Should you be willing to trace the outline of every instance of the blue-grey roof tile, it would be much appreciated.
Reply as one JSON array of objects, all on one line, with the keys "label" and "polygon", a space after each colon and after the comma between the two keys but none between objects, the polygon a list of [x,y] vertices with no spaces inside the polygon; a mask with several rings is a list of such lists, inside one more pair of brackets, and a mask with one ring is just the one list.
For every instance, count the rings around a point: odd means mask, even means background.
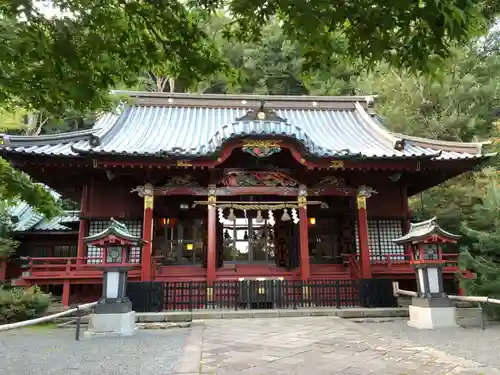
[{"label": "blue-grey roof tile", "polygon": [[[19,202],[19,203],[9,208],[9,214],[13,227],[13,232],[42,231],[70,231],[74,230],[67,224],[74,224],[79,222],[79,211],[64,211],[62,215],[49,219],[46,218],[41,214],[34,210],[31,206],[24,202]],[[60,195],[56,192],[48,188],[47,188],[55,199],[59,199]]]},{"label": "blue-grey roof tile", "polygon": [[[139,98],[147,96],[154,99],[149,103],[140,102],[122,108],[121,112],[106,114],[99,119],[92,130],[63,134],[55,136],[29,137],[4,136],[4,151],[9,152],[43,155],[76,156],[90,153],[152,156],[161,157],[199,157],[217,153],[228,139],[250,136],[271,137],[275,136],[291,138],[299,142],[308,153],[317,157],[332,157],[347,155],[369,158],[393,158],[426,157],[439,159],[483,158],[481,143],[459,143],[428,140],[391,133],[379,122],[377,117],[368,113],[365,106],[359,104],[360,97],[348,98],[323,97],[317,107],[304,105],[306,97],[288,97],[288,102],[300,101],[301,105],[272,107],[278,97],[268,96],[260,99],[270,101],[269,108],[285,121],[238,120],[256,107],[242,105],[246,100],[239,100],[238,105],[233,105],[236,99],[229,96],[174,94],[134,93]],[[405,139],[405,148],[400,151],[396,150],[395,143]],[[214,105],[216,98],[228,106]],[[324,105],[330,101],[341,105]]]}]

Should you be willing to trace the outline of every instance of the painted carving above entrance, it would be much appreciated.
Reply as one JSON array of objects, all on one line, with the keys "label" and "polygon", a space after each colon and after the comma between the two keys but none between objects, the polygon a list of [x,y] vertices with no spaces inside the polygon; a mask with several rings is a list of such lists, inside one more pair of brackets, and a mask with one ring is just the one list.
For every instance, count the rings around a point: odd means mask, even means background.
[{"label": "painted carving above entrance", "polygon": [[200,186],[199,184],[194,177],[188,174],[184,174],[186,175],[178,176],[174,176],[168,179],[164,185],[162,186],[169,187],[176,186],[174,187],[182,186],[187,187]]},{"label": "painted carving above entrance", "polygon": [[256,139],[252,140],[244,140],[241,149],[244,152],[248,153],[253,156],[260,158],[264,158],[281,151],[281,140],[271,140]]},{"label": "painted carving above entrance", "polygon": [[357,191],[356,187],[349,186],[343,178],[336,176],[328,176],[323,178],[307,192],[311,195],[330,195],[327,193],[334,190],[343,195],[355,195]]},{"label": "painted carving above entrance", "polygon": [[[192,176],[188,174],[180,176],[171,176],[163,185],[154,186],[153,190],[152,195],[177,195],[181,194],[192,195],[207,195],[207,189],[200,186],[196,179]],[[146,192],[147,188],[147,185],[141,185],[132,190],[132,192],[137,192],[140,197],[151,194]]]},{"label": "painted carving above entrance", "polygon": [[228,187],[294,187],[298,185],[298,182],[287,175],[281,172],[264,171],[260,172],[250,171],[232,171],[226,173],[221,182],[222,185]]}]

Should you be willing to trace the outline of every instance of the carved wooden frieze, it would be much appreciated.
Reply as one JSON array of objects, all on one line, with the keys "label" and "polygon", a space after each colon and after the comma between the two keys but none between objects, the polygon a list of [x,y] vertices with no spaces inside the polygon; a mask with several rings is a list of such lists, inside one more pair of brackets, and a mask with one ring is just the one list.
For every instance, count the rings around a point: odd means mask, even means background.
[{"label": "carved wooden frieze", "polygon": [[356,195],[357,189],[347,184],[343,178],[335,176],[328,176],[321,180],[308,191],[310,195],[344,195],[348,196],[352,195]]},{"label": "carved wooden frieze", "polygon": [[186,175],[178,176],[174,176],[168,179],[164,185],[166,187],[189,187],[200,186],[199,184],[194,177],[188,174],[184,174]]},{"label": "carved wooden frieze", "polygon": [[142,186],[138,186],[131,192],[137,192],[139,196],[152,195],[179,195],[183,194],[190,195],[207,195],[207,187],[201,187],[194,177],[188,174],[180,176],[173,176],[167,180],[165,184],[153,187],[146,185]]},{"label": "carved wooden frieze", "polygon": [[282,172],[264,171],[259,172],[247,171],[232,171],[226,173],[221,182],[222,185],[228,187],[294,187],[298,186],[298,182]]},{"label": "carved wooden frieze", "polygon": [[222,187],[217,187],[217,196],[224,196],[247,195],[267,195],[290,196],[298,196],[298,188],[292,187],[257,186],[241,187],[228,187],[224,186]]}]

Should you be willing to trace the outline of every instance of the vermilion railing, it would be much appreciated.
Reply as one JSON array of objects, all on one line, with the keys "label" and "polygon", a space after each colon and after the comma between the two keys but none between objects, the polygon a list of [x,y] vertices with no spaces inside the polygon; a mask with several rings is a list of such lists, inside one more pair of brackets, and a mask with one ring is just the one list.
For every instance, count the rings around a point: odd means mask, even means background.
[{"label": "vermilion railing", "polygon": [[[383,259],[372,259],[370,263],[374,266],[388,268],[393,268],[400,269],[400,267],[409,267],[413,259],[413,254],[388,254],[383,256]],[[355,254],[344,254],[343,257],[345,258],[350,269],[353,277],[360,277],[360,264],[358,259],[359,255]],[[436,260],[443,263],[445,267],[458,267],[458,261],[459,253],[446,253],[441,255],[440,259]]]},{"label": "vermilion railing", "polygon": [[350,271],[351,271],[351,277],[358,278],[360,278],[361,274],[361,271],[359,262],[357,259],[357,255],[355,254],[343,254],[343,256],[347,261],[348,266]]},{"label": "vermilion railing", "polygon": [[75,272],[90,271],[101,271],[105,268],[120,266],[130,267],[132,270],[141,268],[140,264],[136,263],[105,263],[103,257],[71,257],[67,258],[49,257],[34,257],[32,258],[27,258],[27,264],[23,267],[24,269],[23,276],[36,276],[37,273],[45,273],[50,272],[55,274],[60,273],[70,274]]}]

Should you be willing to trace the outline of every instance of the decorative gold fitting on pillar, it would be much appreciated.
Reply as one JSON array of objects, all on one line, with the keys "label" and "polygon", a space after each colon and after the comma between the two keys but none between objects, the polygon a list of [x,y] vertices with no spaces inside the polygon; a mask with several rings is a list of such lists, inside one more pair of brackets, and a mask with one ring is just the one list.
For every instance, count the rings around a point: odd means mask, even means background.
[{"label": "decorative gold fitting on pillar", "polygon": [[305,185],[299,185],[298,192],[298,196],[297,200],[299,208],[303,208],[307,207],[307,186]]},{"label": "decorative gold fitting on pillar", "polygon": [[357,205],[358,209],[366,209],[366,197],[364,196],[358,195],[357,198]]},{"label": "decorative gold fitting on pillar", "polygon": [[215,207],[217,198],[216,197],[216,192],[217,190],[216,185],[211,184],[209,185],[208,186],[208,198],[207,200],[208,206]]},{"label": "decorative gold fitting on pillar", "polygon": [[144,209],[149,209],[147,208],[153,209],[154,203],[154,197],[152,196],[145,196],[144,199]]},{"label": "decorative gold fitting on pillar", "polygon": [[207,287],[206,293],[207,297],[208,302],[209,301],[213,301],[213,288],[211,287]]},{"label": "decorative gold fitting on pillar", "polygon": [[208,200],[207,201],[209,206],[211,206],[215,207],[216,205],[216,196],[208,196]]},{"label": "decorative gold fitting on pillar", "polygon": [[297,200],[299,208],[302,208],[307,207],[307,198],[303,196],[299,196]]},{"label": "decorative gold fitting on pillar", "polygon": [[373,193],[374,194],[377,194],[377,191],[370,187],[365,185],[361,185],[358,189],[357,196],[357,203],[358,209],[366,209],[366,199],[371,197]]}]

